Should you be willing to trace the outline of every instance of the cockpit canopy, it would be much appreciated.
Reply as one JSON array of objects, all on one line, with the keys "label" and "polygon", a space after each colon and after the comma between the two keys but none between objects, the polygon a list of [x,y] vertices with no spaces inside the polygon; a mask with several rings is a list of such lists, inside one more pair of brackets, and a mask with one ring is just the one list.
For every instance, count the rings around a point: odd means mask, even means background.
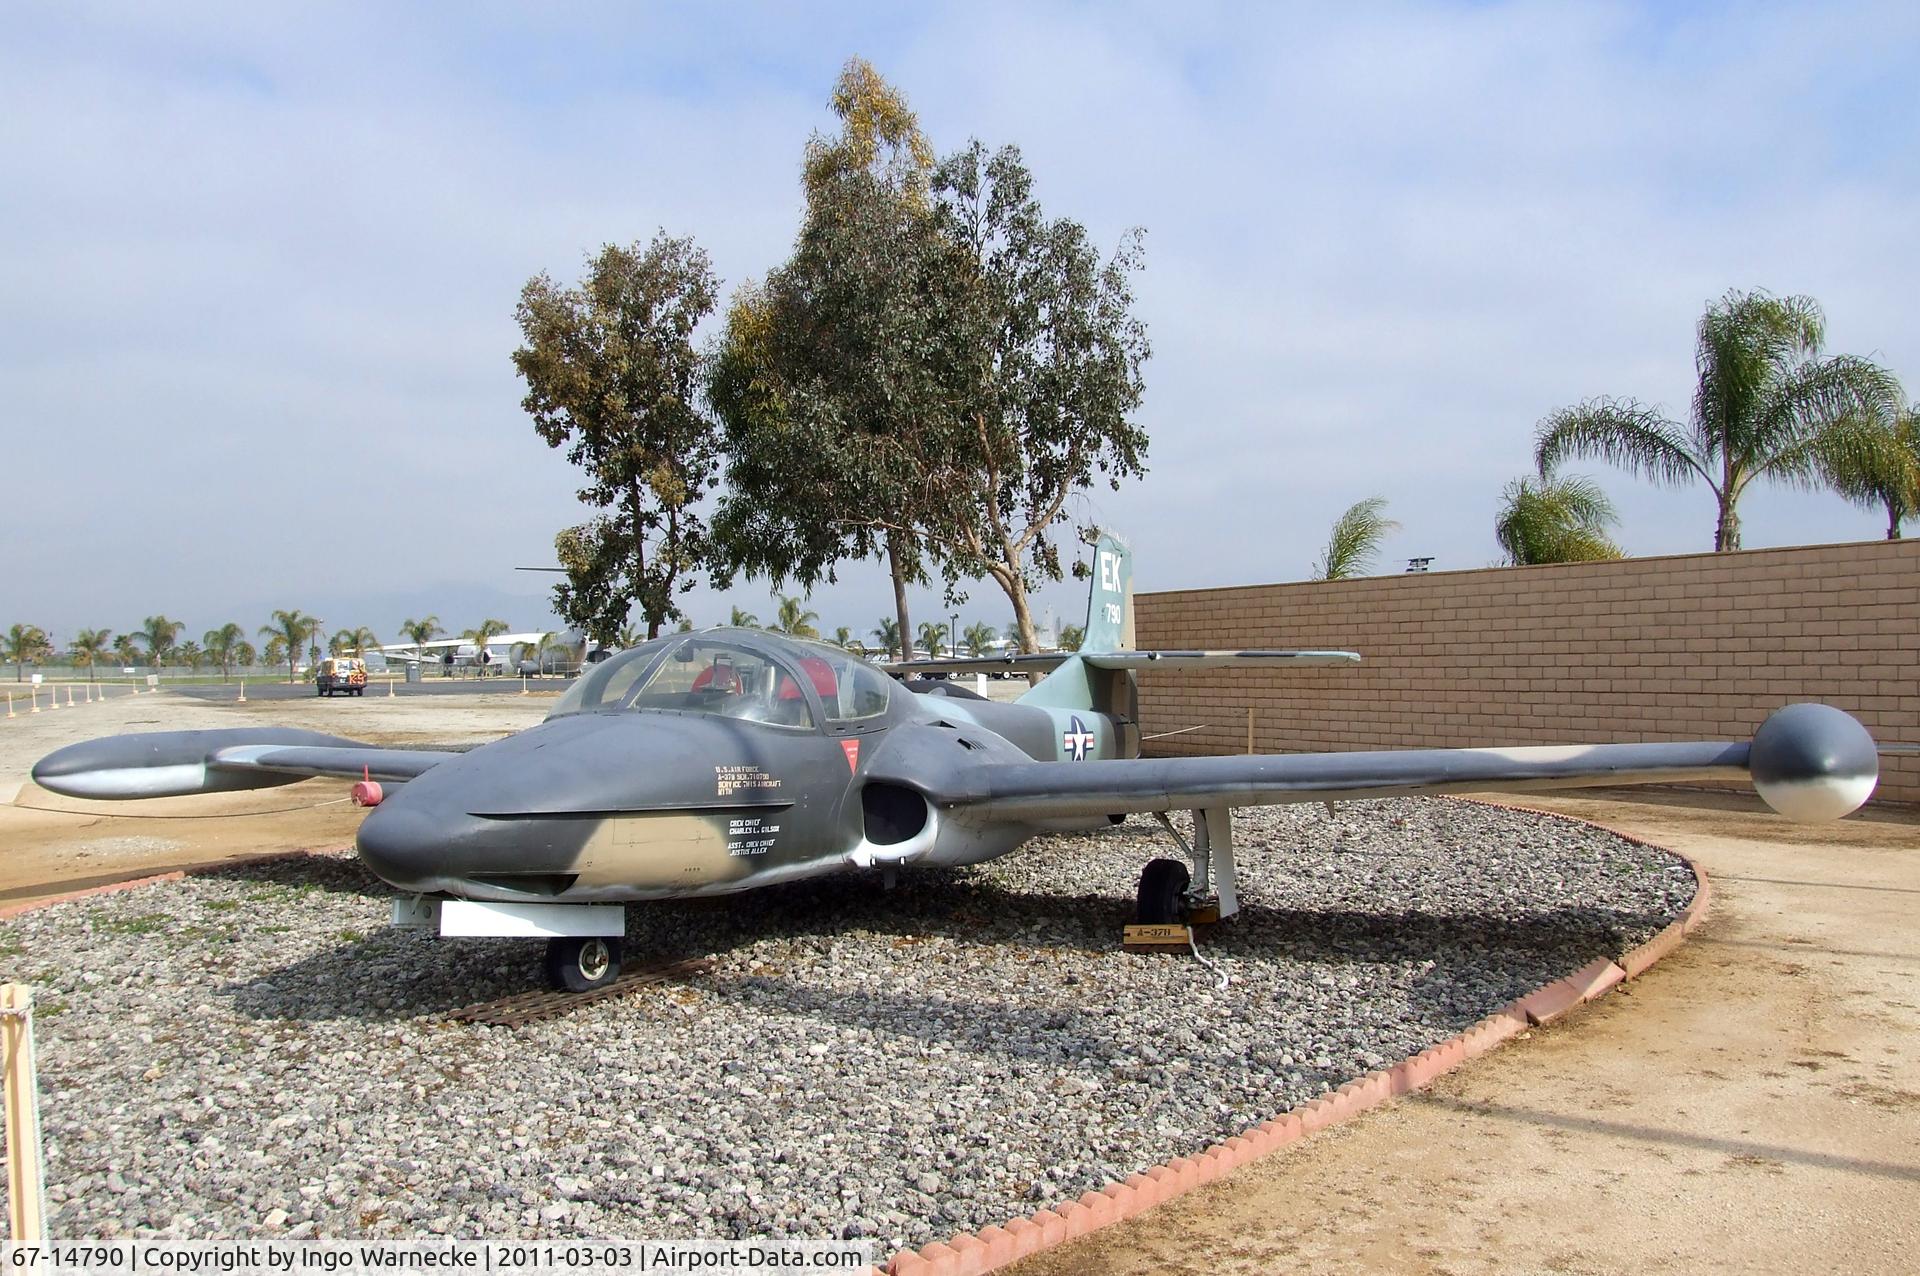
[{"label": "cockpit canopy", "polygon": [[655,639],[612,657],[582,674],[549,714],[549,719],[573,714],[647,710],[717,716],[793,729],[818,730],[821,717],[831,726],[880,717],[888,708],[891,680],[864,661],[834,646],[751,631],[720,629]]}]

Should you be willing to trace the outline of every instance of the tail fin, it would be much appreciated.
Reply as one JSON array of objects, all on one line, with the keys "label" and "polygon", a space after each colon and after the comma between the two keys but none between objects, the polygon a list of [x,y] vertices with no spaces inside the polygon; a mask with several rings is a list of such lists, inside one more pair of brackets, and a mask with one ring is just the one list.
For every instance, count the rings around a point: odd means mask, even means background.
[{"label": "tail fin", "polygon": [[1121,719],[1118,752],[1109,756],[1132,757],[1138,755],[1138,696],[1134,673],[1129,669],[1102,670],[1089,666],[1081,657],[1133,650],[1135,642],[1130,550],[1113,534],[1101,529],[1094,544],[1086,625],[1078,654],[1067,658],[1058,668],[1020,697],[1020,703],[1058,709],[1089,709]]},{"label": "tail fin", "polygon": [[1129,651],[1135,648],[1131,551],[1111,533],[1101,530],[1094,547],[1087,619],[1080,651],[1088,653]]}]

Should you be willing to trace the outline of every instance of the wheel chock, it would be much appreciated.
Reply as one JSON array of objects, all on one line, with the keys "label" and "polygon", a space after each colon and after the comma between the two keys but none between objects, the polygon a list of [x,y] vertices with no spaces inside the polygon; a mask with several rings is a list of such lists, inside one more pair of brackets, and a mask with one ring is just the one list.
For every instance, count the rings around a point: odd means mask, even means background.
[{"label": "wheel chock", "polygon": [[1162,924],[1127,924],[1123,930],[1123,950],[1134,953],[1191,952],[1192,932],[1188,925],[1175,923]]}]

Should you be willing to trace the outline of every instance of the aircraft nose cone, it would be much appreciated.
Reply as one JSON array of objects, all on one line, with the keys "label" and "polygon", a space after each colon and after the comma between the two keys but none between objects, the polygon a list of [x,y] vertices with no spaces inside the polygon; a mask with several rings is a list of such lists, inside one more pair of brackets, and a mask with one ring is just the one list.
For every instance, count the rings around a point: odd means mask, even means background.
[{"label": "aircraft nose cone", "polygon": [[1749,770],[1755,789],[1772,810],[1800,822],[1819,822],[1838,819],[1857,809],[1871,795],[1878,778],[1878,753],[1867,729],[1844,711],[1820,703],[1791,704],[1770,716],[1755,735],[1749,754]]},{"label": "aircraft nose cone", "polygon": [[427,891],[435,889],[434,879],[444,874],[449,829],[446,822],[425,811],[407,808],[404,804],[384,804],[371,810],[361,825],[356,840],[357,852],[372,872],[400,890]]}]

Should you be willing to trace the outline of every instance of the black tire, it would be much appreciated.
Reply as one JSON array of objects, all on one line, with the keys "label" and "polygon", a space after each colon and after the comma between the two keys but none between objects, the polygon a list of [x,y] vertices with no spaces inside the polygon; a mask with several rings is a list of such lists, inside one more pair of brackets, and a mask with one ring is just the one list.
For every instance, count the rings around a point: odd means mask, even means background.
[{"label": "black tire", "polygon": [[1161,858],[1150,861],[1143,870],[1138,887],[1136,919],[1139,924],[1174,924],[1184,920],[1187,909],[1185,894],[1190,882],[1190,874],[1186,865],[1180,861]]},{"label": "black tire", "polygon": [[621,968],[622,942],[619,938],[571,937],[549,940],[545,962],[548,980],[557,990],[583,992],[606,986],[617,978]]}]

